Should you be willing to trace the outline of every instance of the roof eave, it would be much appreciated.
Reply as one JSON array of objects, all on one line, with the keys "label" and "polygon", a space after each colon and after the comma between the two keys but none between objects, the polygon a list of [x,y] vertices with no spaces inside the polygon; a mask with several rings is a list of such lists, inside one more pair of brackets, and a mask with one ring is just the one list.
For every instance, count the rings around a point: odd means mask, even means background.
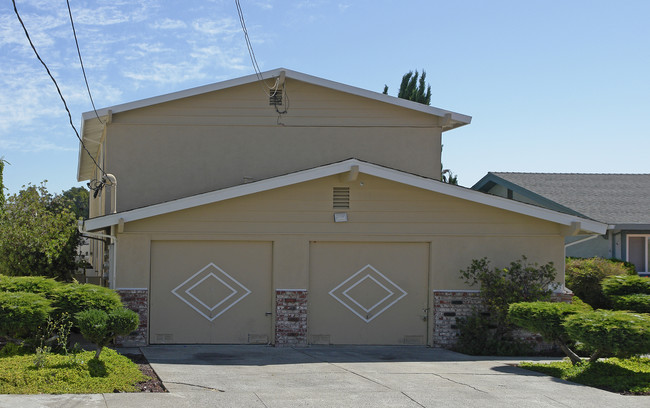
[{"label": "roof eave", "polygon": [[599,222],[487,194],[416,175],[354,159],[344,161],[255,182],[249,183],[146,207],[86,220],[85,224],[87,229],[91,231],[100,229],[123,222],[129,222],[225,200],[295,184],[350,171],[353,166],[358,166],[358,172],[363,173],[419,188],[529,216],[572,227],[578,223],[580,230],[589,233],[605,234],[608,225]]}]

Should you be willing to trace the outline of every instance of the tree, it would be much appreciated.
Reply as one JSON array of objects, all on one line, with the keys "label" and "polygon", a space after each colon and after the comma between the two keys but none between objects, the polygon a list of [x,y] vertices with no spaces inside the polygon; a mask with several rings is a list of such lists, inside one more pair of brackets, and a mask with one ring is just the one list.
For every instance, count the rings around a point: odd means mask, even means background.
[{"label": "tree", "polygon": [[65,205],[66,205],[72,210],[78,220],[80,217],[85,219],[89,217],[89,194],[88,190],[83,187],[72,187],[62,193],[61,198]]},{"label": "tree", "polygon": [[[426,73],[423,69],[421,77],[417,70],[415,72],[411,71],[403,75],[398,94],[398,98],[406,99],[412,101],[428,105],[430,105],[431,97],[431,88],[430,84],[426,84]],[[441,181],[449,184],[458,185],[457,175],[455,175],[448,169],[443,169],[441,163]],[[384,86],[383,94],[388,94],[389,86],[385,85]]]},{"label": "tree", "polygon": [[0,215],[0,273],[12,276],[46,276],[68,281],[77,266],[75,254],[79,241],[79,237],[76,227],[76,218],[65,199],[49,194],[43,182],[40,186],[29,185],[16,194],[7,197],[4,213]]},{"label": "tree", "polygon": [[[431,95],[431,86],[425,83],[426,81],[426,72],[423,70],[421,77],[419,74],[417,70],[415,72],[411,71],[403,75],[397,97],[428,105],[430,105]],[[383,94],[387,94],[389,86],[385,85]]]}]

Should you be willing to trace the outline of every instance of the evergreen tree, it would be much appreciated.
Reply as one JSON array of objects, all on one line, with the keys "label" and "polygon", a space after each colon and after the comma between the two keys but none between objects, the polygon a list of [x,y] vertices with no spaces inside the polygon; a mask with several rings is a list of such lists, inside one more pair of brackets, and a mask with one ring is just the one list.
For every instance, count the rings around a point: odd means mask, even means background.
[{"label": "evergreen tree", "polygon": [[[397,97],[428,105],[430,105],[431,95],[431,86],[426,83],[426,72],[423,70],[421,77],[417,70],[415,72],[411,71],[403,75]],[[383,93],[388,94],[388,86],[385,84]]]},{"label": "evergreen tree", "polygon": [[[423,69],[421,77],[416,69],[415,72],[411,71],[403,75],[397,97],[428,105],[430,105],[431,95],[431,86],[426,83],[426,73]],[[447,169],[443,169],[441,163],[441,181],[454,185],[458,185],[457,175],[453,174],[451,170]],[[388,86],[384,85],[383,94],[388,94]]]}]

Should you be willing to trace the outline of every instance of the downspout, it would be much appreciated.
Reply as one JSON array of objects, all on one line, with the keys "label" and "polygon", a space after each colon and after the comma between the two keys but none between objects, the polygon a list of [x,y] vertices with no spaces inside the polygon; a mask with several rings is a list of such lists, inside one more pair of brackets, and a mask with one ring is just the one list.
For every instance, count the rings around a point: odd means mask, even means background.
[{"label": "downspout", "polygon": [[117,191],[117,183],[116,178],[114,175],[110,174],[105,174],[103,178],[103,180],[108,181],[109,185],[112,187],[111,202],[111,213],[115,214],[116,213],[117,201],[116,197]]}]

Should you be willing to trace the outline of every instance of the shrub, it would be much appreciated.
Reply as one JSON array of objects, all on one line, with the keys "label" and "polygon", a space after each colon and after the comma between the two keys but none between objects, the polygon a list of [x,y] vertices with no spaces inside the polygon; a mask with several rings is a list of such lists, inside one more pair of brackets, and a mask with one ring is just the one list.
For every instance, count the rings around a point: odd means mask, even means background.
[{"label": "shrub", "polygon": [[15,338],[24,338],[36,332],[39,326],[46,322],[49,314],[52,310],[50,301],[43,296],[35,293],[17,292],[0,292],[0,335]]},{"label": "shrub", "polygon": [[97,350],[95,358],[98,359],[102,349],[118,335],[124,335],[128,334],[137,328],[139,323],[139,318],[137,314],[131,310],[122,308],[106,312],[102,310],[92,309],[80,312],[76,314],[76,319],[82,335],[89,341],[97,345]]},{"label": "shrub", "polygon": [[532,347],[508,334],[498,336],[494,326],[488,318],[477,312],[467,317],[458,319],[457,323],[459,330],[459,336],[453,350],[467,354],[474,355],[495,355],[506,356],[529,355],[534,353]]},{"label": "shrub", "polygon": [[82,311],[92,309],[97,309],[105,311],[109,311],[123,308],[120,296],[114,291],[108,288],[90,284],[79,284],[73,283],[64,285],[55,289],[52,293],[53,299],[52,306],[55,307],[57,315],[65,313],[73,316]]},{"label": "shrub", "polygon": [[630,275],[626,276],[614,276],[604,279],[602,283],[602,289],[604,294],[609,297],[614,296],[621,296],[635,294],[650,294],[650,279],[635,275],[633,276]]},{"label": "shrub", "polygon": [[604,278],[617,275],[636,275],[634,266],[625,262],[617,260],[596,257],[587,259],[571,258],[566,259],[565,274],[566,286],[577,296],[594,308],[611,308],[610,300],[605,296],[602,290],[601,283]]},{"label": "shrub", "polygon": [[581,312],[592,310],[589,306],[581,302],[575,304],[571,304],[559,302],[523,302],[510,305],[508,316],[511,322],[531,332],[538,333],[542,336],[545,341],[556,343],[565,353],[571,360],[575,364],[580,361],[579,356],[566,345],[570,342],[570,338],[562,324],[568,316]]},{"label": "shrub", "polygon": [[552,284],[556,276],[555,269],[552,262],[542,266],[527,263],[527,258],[522,255],[522,259],[511,262],[509,267],[503,268],[490,268],[490,262],[485,258],[478,260],[473,260],[470,266],[464,271],[460,271],[462,279],[470,286],[480,283],[480,294],[481,298],[493,317],[498,331],[508,331],[507,315],[510,304],[520,302],[543,300],[549,300],[552,293]]},{"label": "shrub", "polygon": [[641,313],[650,313],[650,294],[637,293],[633,294],[621,296],[612,296],[611,299],[615,310],[626,310]]},{"label": "shrub", "polygon": [[591,357],[591,361],[595,361],[601,353],[609,353],[622,357],[627,357],[650,352],[650,315],[630,313],[622,311],[596,310],[595,311],[577,314],[568,317],[563,324],[569,336],[573,339],[583,343],[597,352]]},{"label": "shrub", "polygon": [[40,276],[25,276],[19,277],[0,275],[0,291],[11,292],[25,292],[43,294],[46,296],[50,296],[50,294],[54,289],[63,285],[62,283],[58,282],[53,279]]}]

